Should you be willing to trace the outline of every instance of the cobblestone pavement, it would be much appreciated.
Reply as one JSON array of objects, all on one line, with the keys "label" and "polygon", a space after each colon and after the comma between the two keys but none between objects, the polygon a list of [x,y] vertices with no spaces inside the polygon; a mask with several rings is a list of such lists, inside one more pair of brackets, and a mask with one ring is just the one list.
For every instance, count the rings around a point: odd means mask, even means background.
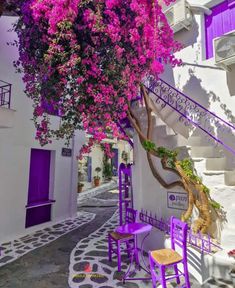
[{"label": "cobblestone pavement", "polygon": [[[116,271],[116,258],[111,263],[107,259],[107,245],[106,236],[109,231],[114,229],[117,225],[117,214],[114,214],[118,206],[108,207],[89,207],[89,201],[87,201],[87,208],[85,204],[82,209],[83,211],[97,214],[93,220],[62,236],[56,240],[34,250],[23,256],[15,261],[0,268],[0,287],[9,288],[91,288],[114,288],[118,287],[133,288],[147,288],[152,287],[150,282],[128,282],[124,285],[120,279],[123,274]],[[109,192],[105,192],[95,196],[95,198],[109,201],[118,199],[118,193],[114,189]],[[220,282],[219,284],[212,280],[207,287],[231,287]],[[196,288],[203,287],[191,277],[191,287]],[[128,260],[123,258],[122,267],[124,272],[128,266]],[[168,287],[179,287],[175,283],[171,283]],[[92,206],[95,201],[92,200]]]},{"label": "cobblestone pavement", "polygon": [[[113,288],[117,287],[136,288],[140,288],[144,287],[148,288],[152,287],[152,281],[127,281],[124,285],[121,279],[127,270],[129,263],[129,259],[125,257],[122,258],[122,272],[117,272],[117,259],[115,256],[112,262],[108,262],[108,253],[107,236],[109,231],[113,231],[118,225],[118,213],[116,212],[112,217],[97,230],[86,238],[80,241],[73,250],[71,254],[69,272],[69,286],[72,288]],[[139,277],[148,277],[150,276],[143,271],[137,271],[130,276]],[[191,288],[197,288],[201,286],[193,279],[191,279]],[[174,281],[168,284],[167,288],[179,287]],[[181,279],[182,288],[185,280]],[[149,260],[145,257],[145,264]],[[172,270],[167,272],[172,273]]]},{"label": "cobblestone pavement", "polygon": [[95,215],[94,213],[84,212],[78,212],[77,217],[72,220],[69,219],[56,224],[50,227],[40,230],[28,235],[0,245],[1,254],[0,257],[0,267],[17,259],[21,257],[29,252],[47,244],[68,233],[76,229],[85,223],[87,223],[94,219]]},{"label": "cobblestone pavement", "polygon": [[[52,242],[51,242],[28,253],[15,261],[0,268],[0,287],[7,288],[69,288],[68,281],[69,274],[68,269],[70,261],[70,256],[71,252],[79,241],[87,237],[91,234],[111,218],[117,207],[106,207],[104,212],[104,207],[95,207],[89,208],[83,207],[82,211],[88,212],[96,214],[96,217],[90,222],[85,224]],[[107,193],[110,194],[110,198],[114,198],[118,195],[111,193]],[[100,197],[106,198],[106,194],[105,196],[100,195]]]}]

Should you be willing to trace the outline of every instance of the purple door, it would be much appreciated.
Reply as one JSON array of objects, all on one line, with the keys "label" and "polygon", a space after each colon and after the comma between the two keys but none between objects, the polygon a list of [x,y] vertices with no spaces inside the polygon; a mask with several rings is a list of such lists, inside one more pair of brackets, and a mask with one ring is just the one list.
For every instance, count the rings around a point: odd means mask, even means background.
[{"label": "purple door", "polygon": [[31,149],[30,166],[29,176],[28,195],[28,202],[26,208],[27,208],[26,213],[26,227],[28,227],[43,223],[51,220],[51,203],[49,200],[49,194],[50,172],[50,167],[51,151],[47,150],[37,149]]},{"label": "purple door", "polygon": [[206,15],[205,18],[205,27],[206,47],[206,59],[213,57],[213,39],[214,39],[227,33],[231,31],[235,30],[235,0],[226,0],[221,3],[212,8],[211,7],[212,13],[211,15]]}]

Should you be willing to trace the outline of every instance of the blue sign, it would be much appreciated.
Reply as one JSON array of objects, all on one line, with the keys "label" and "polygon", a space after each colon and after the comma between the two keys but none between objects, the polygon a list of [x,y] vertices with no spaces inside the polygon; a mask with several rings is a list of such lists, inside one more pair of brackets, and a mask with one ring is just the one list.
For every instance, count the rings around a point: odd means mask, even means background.
[{"label": "blue sign", "polygon": [[177,192],[167,191],[167,204],[168,208],[180,210],[187,210],[188,206],[188,194],[180,192]]}]

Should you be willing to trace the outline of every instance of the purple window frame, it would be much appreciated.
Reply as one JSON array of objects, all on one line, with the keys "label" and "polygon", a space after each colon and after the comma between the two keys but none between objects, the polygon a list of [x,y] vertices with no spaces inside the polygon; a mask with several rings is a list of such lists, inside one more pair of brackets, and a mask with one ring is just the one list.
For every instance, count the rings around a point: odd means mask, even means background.
[{"label": "purple window frame", "polygon": [[231,31],[235,30],[235,0],[227,0],[211,8],[213,14],[209,15],[205,15],[205,33],[206,55],[206,59],[209,59],[213,57],[213,41],[214,39],[223,35]]}]

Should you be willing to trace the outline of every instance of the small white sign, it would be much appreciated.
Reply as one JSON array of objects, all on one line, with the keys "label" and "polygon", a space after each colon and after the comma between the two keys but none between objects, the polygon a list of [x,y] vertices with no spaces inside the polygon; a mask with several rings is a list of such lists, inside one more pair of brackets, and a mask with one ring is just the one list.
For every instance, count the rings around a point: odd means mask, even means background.
[{"label": "small white sign", "polygon": [[180,210],[187,210],[188,206],[188,194],[180,192],[177,192],[167,191],[167,204],[168,208]]}]

